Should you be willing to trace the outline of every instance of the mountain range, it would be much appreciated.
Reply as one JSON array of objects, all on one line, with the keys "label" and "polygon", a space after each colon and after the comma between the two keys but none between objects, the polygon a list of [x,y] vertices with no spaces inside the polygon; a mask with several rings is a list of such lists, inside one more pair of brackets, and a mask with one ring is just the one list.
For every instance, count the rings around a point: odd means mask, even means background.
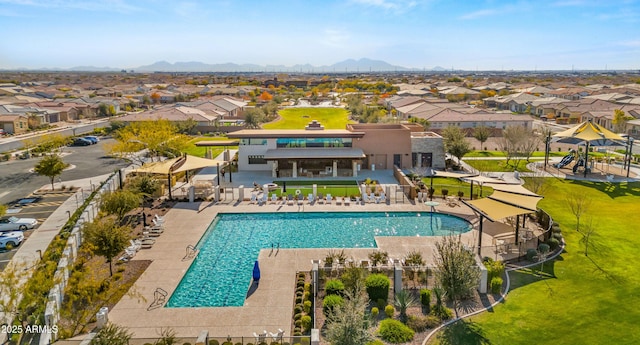
[{"label": "mountain range", "polygon": [[[238,64],[233,63],[211,64],[195,61],[170,63],[166,61],[159,61],[149,65],[145,65],[135,68],[127,69],[136,72],[277,72],[321,73],[380,72],[387,72],[418,71],[418,69],[413,69],[397,65],[393,65],[381,60],[375,60],[364,58],[358,60],[349,59],[330,65],[316,66],[309,64],[297,64],[292,66],[278,65]],[[122,71],[126,69],[118,68],[87,66],[78,66],[73,68],[63,69],[48,68],[40,70],[65,71],[109,72]],[[427,71],[445,71],[442,67],[437,66]]]}]

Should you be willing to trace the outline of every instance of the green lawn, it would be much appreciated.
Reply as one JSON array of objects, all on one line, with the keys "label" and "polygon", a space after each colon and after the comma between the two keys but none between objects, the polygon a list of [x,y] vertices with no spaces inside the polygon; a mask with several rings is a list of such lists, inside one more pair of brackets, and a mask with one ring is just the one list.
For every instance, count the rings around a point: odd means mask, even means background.
[{"label": "green lawn", "polygon": [[526,168],[527,161],[523,160],[519,161],[517,167],[513,165],[513,160],[511,160],[509,165],[506,164],[506,160],[466,160],[462,159],[468,164],[480,171],[491,172],[512,172],[516,170],[520,172],[530,172],[530,170]]},{"label": "green lawn", "polygon": [[[205,152],[206,154],[207,147],[199,147],[195,145],[196,142],[203,141],[216,141],[229,140],[229,138],[223,137],[197,137],[189,141],[189,145],[187,147],[184,151],[186,154],[199,157],[205,157]],[[214,158],[221,154],[224,148],[225,147],[219,146],[210,147],[212,154],[212,158]],[[237,146],[229,146],[228,149],[237,149]]]},{"label": "green lawn", "polygon": [[[566,251],[554,261],[545,264],[545,271],[542,278],[527,270],[512,273],[512,286],[506,301],[493,309],[468,320],[439,334],[440,340],[432,343],[445,344],[608,344],[640,344],[640,307],[640,267],[637,263],[640,240],[633,219],[637,219],[638,202],[640,202],[640,183],[618,184],[567,181],[557,181],[539,205],[553,216],[555,221],[560,222],[567,244]],[[583,195],[592,202],[587,215],[582,217],[581,224],[591,223],[595,230],[588,258],[584,253],[584,246],[580,241],[582,237],[575,229],[576,219],[567,207],[566,195]]]},{"label": "green lawn", "polygon": [[[500,151],[479,151],[475,150],[477,151],[472,151],[466,154],[464,157],[505,157],[504,152]],[[569,152],[550,152],[550,157],[562,157],[564,156]],[[532,154],[532,157],[544,157],[545,153],[542,151],[537,151]]]},{"label": "green lawn", "polygon": [[[287,191],[283,193],[280,189],[273,191],[277,196],[286,196],[289,194],[295,195],[298,190],[305,198],[313,192],[312,184],[317,184],[317,193],[322,193],[325,197],[328,193],[335,197],[338,196],[360,196],[361,193],[356,181],[333,181],[329,182],[325,181],[324,182],[314,181],[286,181],[286,187]],[[274,182],[282,187],[283,183],[282,181]]]},{"label": "green lawn", "polygon": [[262,128],[267,129],[304,129],[307,124],[313,120],[317,120],[327,129],[345,129],[347,124],[351,122],[348,119],[348,111],[341,108],[286,108],[288,109],[279,110],[280,119],[263,125]]}]

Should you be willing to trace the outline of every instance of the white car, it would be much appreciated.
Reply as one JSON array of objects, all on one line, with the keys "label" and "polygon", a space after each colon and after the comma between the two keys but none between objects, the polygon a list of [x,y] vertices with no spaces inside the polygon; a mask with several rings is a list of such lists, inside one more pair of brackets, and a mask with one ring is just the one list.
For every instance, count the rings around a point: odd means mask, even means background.
[{"label": "white car", "polygon": [[11,249],[12,249],[18,246],[24,239],[24,235],[22,232],[16,231],[12,231],[14,232],[10,232],[0,233],[0,248]]},{"label": "white car", "polygon": [[10,216],[12,217],[8,217],[0,219],[0,231],[13,231],[17,230],[24,231],[29,229],[33,229],[38,223],[37,219],[31,218],[18,218],[14,216]]}]

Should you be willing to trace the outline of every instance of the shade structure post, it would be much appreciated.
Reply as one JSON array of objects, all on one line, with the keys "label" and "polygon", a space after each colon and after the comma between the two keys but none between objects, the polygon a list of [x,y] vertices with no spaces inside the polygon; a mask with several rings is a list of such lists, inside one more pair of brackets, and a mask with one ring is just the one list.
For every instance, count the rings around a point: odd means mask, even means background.
[{"label": "shade structure post", "polygon": [[472,179],[470,186],[470,200],[473,200],[473,190],[474,182]]},{"label": "shade structure post", "polygon": [[220,186],[220,164],[218,163],[216,163],[217,169],[217,185]]},{"label": "shade structure post", "polygon": [[629,156],[627,160],[628,164],[626,177],[628,178],[630,173],[631,159],[632,161],[633,155],[633,144],[634,140],[633,137],[630,136],[628,137],[629,141]]},{"label": "shade structure post", "polygon": [[479,224],[479,228],[478,247],[478,255],[481,256],[482,241],[483,227],[483,222],[484,218],[483,215],[480,215]]},{"label": "shade structure post", "polygon": [[168,188],[169,200],[172,200],[172,194],[171,187],[172,189],[171,182],[171,173],[168,173],[167,176]]},{"label": "shade structure post", "polygon": [[590,141],[586,141],[586,145],[584,165],[584,172],[583,177],[587,178],[588,161],[588,157],[589,147]]},{"label": "shade structure post", "polygon": [[550,151],[551,133],[549,132],[547,137],[545,141],[545,158],[544,162],[545,166],[545,171],[546,169],[549,161]]},{"label": "shade structure post", "polygon": [[518,245],[519,243],[519,232],[520,222],[519,215],[516,215],[516,221],[515,238],[515,244]]}]

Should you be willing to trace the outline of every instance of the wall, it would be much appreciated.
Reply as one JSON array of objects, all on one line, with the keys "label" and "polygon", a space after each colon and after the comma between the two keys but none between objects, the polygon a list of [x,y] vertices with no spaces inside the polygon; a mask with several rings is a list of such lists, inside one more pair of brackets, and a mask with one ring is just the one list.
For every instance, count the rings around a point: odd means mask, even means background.
[{"label": "wall", "polygon": [[414,133],[411,139],[412,149],[411,147],[412,152],[419,153],[432,153],[432,168],[439,169],[445,169],[445,154],[443,141],[442,137],[433,133],[426,132],[424,133]]},{"label": "wall", "polygon": [[411,167],[411,129],[401,124],[351,124],[346,127],[354,132],[365,132],[364,137],[353,141],[353,147],[362,149],[368,159],[369,165],[364,168],[370,169],[372,164],[376,164],[376,169],[392,169],[394,165],[394,154],[401,154],[401,161],[400,168],[407,169]]}]

